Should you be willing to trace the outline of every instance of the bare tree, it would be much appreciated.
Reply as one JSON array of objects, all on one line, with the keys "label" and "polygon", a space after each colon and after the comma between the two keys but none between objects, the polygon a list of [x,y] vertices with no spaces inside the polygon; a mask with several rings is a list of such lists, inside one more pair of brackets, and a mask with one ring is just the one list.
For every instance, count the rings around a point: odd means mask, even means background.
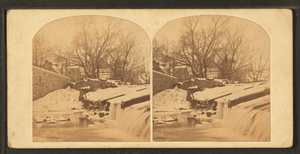
[{"label": "bare tree", "polygon": [[171,46],[167,38],[163,38],[163,39],[159,44],[158,42],[155,38],[153,41],[153,60],[155,60],[159,62],[161,62],[165,65],[166,69],[165,71],[167,71],[170,75],[171,73],[171,69],[172,71],[175,65],[176,65],[176,61],[171,56]]},{"label": "bare tree", "polygon": [[265,51],[261,52],[258,53],[260,54],[252,59],[251,60],[250,70],[251,70],[248,75],[249,75],[250,78],[255,82],[263,80],[267,80],[265,79],[269,78],[270,73],[269,70],[270,69],[268,64],[269,62],[269,56],[265,57],[265,55],[264,57]]},{"label": "bare tree", "polygon": [[63,57],[68,60],[71,64],[77,65],[83,67],[85,74],[90,78],[99,78],[99,71],[104,62],[103,58],[108,54],[105,52],[114,47],[116,40],[121,20],[110,18],[112,17],[107,17],[105,23],[100,23],[104,26],[101,29],[97,23],[94,17],[85,17],[82,22],[78,24],[79,32],[74,36],[72,45],[69,51]]},{"label": "bare tree", "polygon": [[144,66],[145,72],[144,71],[145,77],[144,75],[143,79],[145,82],[145,83],[149,84],[150,82],[150,66],[149,65],[150,61],[148,61],[144,60],[144,64],[145,68]]},{"label": "bare tree", "polygon": [[183,21],[179,39],[171,48],[167,42],[154,40],[153,45],[154,58],[161,58],[160,55],[173,59],[176,64],[190,66],[193,76],[203,78],[207,77],[208,68],[213,67],[217,67],[220,72],[219,77],[231,80],[241,76],[241,71],[244,71],[247,67],[251,65],[251,60],[258,53],[251,45],[251,38],[247,34],[247,30],[245,26],[235,25],[230,21],[231,17],[217,16],[211,16],[207,18],[203,16],[196,16],[187,18]]},{"label": "bare tree", "polygon": [[206,77],[207,69],[209,66],[210,58],[214,53],[215,49],[221,45],[224,34],[227,32],[226,24],[229,20],[229,18],[219,17],[213,17],[212,22],[204,27],[202,24],[202,16],[198,16],[196,17],[192,17],[187,19],[183,23],[184,30],[177,45],[173,49],[172,58],[176,60],[179,64],[183,64],[189,66],[192,72],[195,77]]},{"label": "bare tree", "polygon": [[218,67],[221,72],[220,77],[221,78],[229,79],[230,80],[234,78],[236,73],[250,65],[252,57],[254,57],[257,52],[253,51],[254,50],[249,47],[249,40],[247,40],[245,33],[244,35],[245,29],[243,29],[238,31],[232,30],[227,33],[225,39],[224,37],[224,42],[220,48],[215,49],[214,55],[212,57],[214,64]]},{"label": "bare tree", "polygon": [[33,65],[39,67],[41,67],[43,65],[44,61],[50,58],[53,51],[51,47],[49,46],[49,42],[44,38],[42,34],[38,35],[36,35],[33,40]]},{"label": "bare tree", "polygon": [[[139,33],[131,31],[127,31],[129,32],[120,33],[120,36],[118,40],[119,43],[117,47],[113,49],[109,52],[105,62],[107,63],[110,68],[114,71],[114,78],[119,79],[124,82],[127,83],[126,79],[131,75],[131,73],[139,68],[144,65],[145,60],[149,58],[150,53],[146,51],[148,49],[144,49],[139,41]],[[149,53],[149,54],[141,54],[143,53]]]}]

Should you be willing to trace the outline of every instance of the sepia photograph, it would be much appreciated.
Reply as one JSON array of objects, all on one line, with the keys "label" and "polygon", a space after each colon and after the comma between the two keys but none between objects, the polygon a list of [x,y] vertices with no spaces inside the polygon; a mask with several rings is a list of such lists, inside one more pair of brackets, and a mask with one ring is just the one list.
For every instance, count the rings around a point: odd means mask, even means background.
[{"label": "sepia photograph", "polygon": [[67,10],[37,9],[32,10],[19,9],[7,11],[7,143],[10,148],[52,149],[63,148],[252,148],[291,147],[293,143],[293,42],[292,11],[287,9],[94,9],[90,10],[72,9]]},{"label": "sepia photograph", "polygon": [[132,22],[122,19],[105,16],[76,16],[59,19],[51,22],[42,27],[35,35],[32,42],[32,50],[33,112],[33,142],[107,142],[150,141],[150,74],[149,70],[150,66],[150,42],[148,36],[142,28]]},{"label": "sepia photograph", "polygon": [[270,141],[270,104],[270,43],[269,36],[263,28],[254,22],[244,19],[232,16],[212,15],[201,15],[177,19],[169,22],[162,27],[156,34],[153,40],[153,141],[160,141],[263,141],[265,142]]}]

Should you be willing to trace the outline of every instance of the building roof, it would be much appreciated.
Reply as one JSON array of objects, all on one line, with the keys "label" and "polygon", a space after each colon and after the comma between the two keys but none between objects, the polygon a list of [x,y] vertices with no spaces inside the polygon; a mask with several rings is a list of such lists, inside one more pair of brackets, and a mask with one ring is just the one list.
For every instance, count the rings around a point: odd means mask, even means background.
[{"label": "building roof", "polygon": [[61,74],[60,72],[60,68],[55,66],[52,66],[52,67],[55,71],[56,73]]},{"label": "building roof", "polygon": [[207,68],[207,71],[210,72],[220,72],[219,68]]},{"label": "building roof", "polygon": [[67,69],[78,69],[80,67],[78,66],[71,66],[67,67]]},{"label": "building roof", "polygon": [[161,66],[155,66],[154,65],[153,70],[159,72],[166,74],[169,74],[164,70],[163,70]]},{"label": "building roof", "polygon": [[55,73],[60,74],[60,71],[58,70],[59,69],[54,66],[45,66],[44,69],[48,70]]},{"label": "building roof", "polygon": [[99,72],[102,73],[113,73],[113,71],[109,68],[105,68],[107,69],[99,69]]},{"label": "building roof", "polygon": [[185,65],[182,65],[174,67],[174,69],[183,68],[187,68],[187,66]]}]

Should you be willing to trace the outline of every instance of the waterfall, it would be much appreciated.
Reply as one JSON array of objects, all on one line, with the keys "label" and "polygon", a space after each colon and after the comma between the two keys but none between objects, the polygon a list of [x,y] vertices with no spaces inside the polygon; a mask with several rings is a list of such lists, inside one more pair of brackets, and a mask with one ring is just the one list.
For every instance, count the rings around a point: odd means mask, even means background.
[{"label": "waterfall", "polygon": [[116,120],[119,120],[120,114],[122,113],[121,104],[122,103],[118,103],[116,109]]},{"label": "waterfall", "polygon": [[[132,135],[132,136],[146,139],[150,139],[150,111],[146,108],[128,107],[120,111],[119,115],[117,117],[117,124],[116,129],[117,129],[127,134]],[[148,103],[149,105],[149,102],[145,102]]]},{"label": "waterfall", "polygon": [[118,104],[116,103],[111,103],[109,109],[109,120],[115,120],[116,119],[117,109]]},{"label": "waterfall", "polygon": [[109,120],[118,120],[118,117],[119,119],[121,112],[122,114],[121,103],[111,103],[109,109]]},{"label": "waterfall", "polygon": [[[270,112],[265,112],[261,113],[261,114],[257,116],[257,120],[255,121],[254,122],[250,129],[249,130],[247,134],[247,136],[257,138],[255,139],[259,139],[264,135],[269,132],[270,124]],[[270,134],[269,135],[270,137]]]},{"label": "waterfall", "polygon": [[225,128],[233,131],[237,133],[248,137],[258,141],[270,141],[270,129],[271,125],[270,120],[270,97],[269,95],[257,99],[242,103],[236,106],[234,106],[228,109],[228,111],[224,115],[223,124],[223,128]]}]

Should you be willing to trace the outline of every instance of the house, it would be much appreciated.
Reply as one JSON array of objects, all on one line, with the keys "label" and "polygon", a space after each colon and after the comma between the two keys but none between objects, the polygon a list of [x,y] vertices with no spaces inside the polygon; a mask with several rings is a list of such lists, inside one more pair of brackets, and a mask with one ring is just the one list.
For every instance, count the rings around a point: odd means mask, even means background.
[{"label": "house", "polygon": [[82,74],[80,70],[80,66],[70,66],[66,68],[65,76],[69,77],[71,82],[74,82],[80,80],[82,78]]},{"label": "house", "polygon": [[149,73],[148,75],[144,66],[142,66],[140,67],[139,68],[134,70],[127,74],[124,80],[124,81],[129,82],[131,82],[129,83],[133,85],[140,84],[146,84],[150,82],[149,77]]},{"label": "house", "polygon": [[112,77],[113,71],[109,68],[102,68],[104,69],[99,69],[99,78],[103,80],[110,79]]},{"label": "house", "polygon": [[111,78],[115,80],[122,80],[123,78],[123,74],[122,67],[125,65],[126,61],[120,59],[116,59],[118,60],[115,60],[114,64],[114,68],[115,68],[112,73]]},{"label": "house", "polygon": [[98,73],[99,78],[103,80],[110,79],[112,78],[114,72],[113,71],[108,65],[107,63],[103,62],[99,70],[99,75]]},{"label": "house", "polygon": [[221,73],[220,69],[218,67],[213,61],[210,57],[208,60],[207,58],[207,64],[205,64],[209,67],[206,68],[206,77],[210,79],[212,79],[219,78]]},{"label": "house", "polygon": [[55,73],[61,74],[60,71],[59,66],[54,64],[48,60],[45,60],[45,63],[40,67],[46,70],[48,70]]},{"label": "house", "polygon": [[154,60],[153,61],[153,70],[159,72],[166,74],[169,74],[166,70],[165,66],[167,66],[161,62]]},{"label": "house", "polygon": [[215,67],[216,68],[207,68],[207,70],[206,74],[207,78],[214,79],[219,77],[220,72],[219,68]]},{"label": "house", "polygon": [[[177,77],[179,82],[181,82],[189,79],[193,77],[193,75],[192,71],[190,67],[185,65],[180,65],[182,66],[178,66],[174,67],[173,76]],[[210,79],[214,79],[219,77],[220,73],[220,72],[219,68],[212,66],[210,67],[208,67],[206,73],[206,77]]]},{"label": "house", "polygon": [[188,69],[186,65],[180,65],[182,66],[178,66],[174,67],[173,73],[173,77],[174,76],[178,78],[178,82],[181,82],[189,79],[189,74]]}]

